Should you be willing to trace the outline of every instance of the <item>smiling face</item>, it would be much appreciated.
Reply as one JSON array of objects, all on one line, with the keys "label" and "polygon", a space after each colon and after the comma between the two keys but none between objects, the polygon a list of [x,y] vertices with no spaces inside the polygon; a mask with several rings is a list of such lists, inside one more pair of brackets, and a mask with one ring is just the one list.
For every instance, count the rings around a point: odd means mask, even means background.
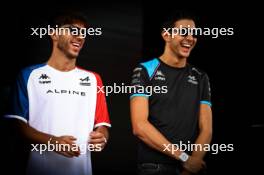
[{"label": "smiling face", "polygon": [[[197,38],[189,34],[185,35],[180,35],[179,31],[176,35],[171,35],[163,36],[163,37],[166,42],[166,44],[169,49],[174,55],[180,59],[189,57],[189,56],[197,41]],[[174,27],[179,29],[184,28],[186,29],[191,28],[195,28],[195,24],[193,20],[189,19],[182,19],[175,22],[175,26]]]},{"label": "smiling face", "polygon": [[70,25],[64,25],[60,27],[66,30],[65,31],[63,34],[57,35],[55,39],[53,39],[55,47],[64,54],[67,58],[71,59],[75,59],[79,54],[79,53],[82,48],[85,41],[85,39],[83,36],[79,35],[74,35],[70,32],[72,29],[73,28],[77,29],[80,28],[84,28],[84,25],[80,24],[74,24]]}]

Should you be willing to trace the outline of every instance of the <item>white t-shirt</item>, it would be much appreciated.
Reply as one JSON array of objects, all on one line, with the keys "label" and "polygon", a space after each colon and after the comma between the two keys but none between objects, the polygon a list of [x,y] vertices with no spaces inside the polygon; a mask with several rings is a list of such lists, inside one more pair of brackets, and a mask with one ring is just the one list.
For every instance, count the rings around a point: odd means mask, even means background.
[{"label": "white t-shirt", "polygon": [[[99,75],[95,73],[78,68],[72,70],[67,72],[62,72],[57,70],[46,64],[42,64],[26,68],[19,74],[13,94],[10,112],[7,117],[20,119],[28,123],[32,127],[39,131],[57,136],[68,135],[74,136],[78,140],[75,142],[83,148],[88,141],[90,132],[96,127],[103,125],[111,127],[110,123],[105,96],[102,90],[103,85]],[[30,173],[39,174],[88,175],[92,174],[90,154],[89,149],[81,149],[81,153],[80,157],[68,158],[54,152],[48,151],[44,152],[32,151],[30,157],[28,171]]]}]

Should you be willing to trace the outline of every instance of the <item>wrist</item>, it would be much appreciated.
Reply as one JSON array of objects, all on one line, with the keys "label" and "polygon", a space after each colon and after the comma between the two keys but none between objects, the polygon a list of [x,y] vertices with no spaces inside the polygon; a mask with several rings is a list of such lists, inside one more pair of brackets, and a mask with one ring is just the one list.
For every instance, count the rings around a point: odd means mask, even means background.
[{"label": "wrist", "polygon": [[56,138],[58,137],[52,136],[51,135],[48,141],[48,144],[56,144]]},{"label": "wrist", "polygon": [[185,162],[190,158],[190,155],[186,154],[188,153],[182,152],[181,152],[178,157],[178,161],[179,160],[184,163]]}]

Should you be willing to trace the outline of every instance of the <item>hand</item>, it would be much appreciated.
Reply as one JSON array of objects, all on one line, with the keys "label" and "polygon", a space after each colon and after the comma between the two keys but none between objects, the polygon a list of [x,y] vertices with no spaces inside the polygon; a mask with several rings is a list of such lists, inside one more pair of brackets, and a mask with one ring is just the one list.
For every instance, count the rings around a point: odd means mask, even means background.
[{"label": "hand", "polygon": [[202,159],[192,156],[190,156],[188,160],[183,164],[183,167],[188,171],[192,173],[196,173],[199,172],[202,168],[206,168],[204,167],[206,166],[204,161]]},{"label": "hand", "polygon": [[61,136],[59,137],[52,137],[51,141],[50,142],[56,146],[54,147],[59,149],[55,149],[55,152],[69,158],[74,157],[74,156],[77,157],[80,155],[80,149],[74,141],[78,140],[75,137],[71,136]]},{"label": "hand", "polygon": [[90,137],[89,144],[100,145],[100,151],[104,148],[107,142],[106,138],[105,138],[104,134],[101,134],[103,133],[96,131],[94,131],[90,133]]}]

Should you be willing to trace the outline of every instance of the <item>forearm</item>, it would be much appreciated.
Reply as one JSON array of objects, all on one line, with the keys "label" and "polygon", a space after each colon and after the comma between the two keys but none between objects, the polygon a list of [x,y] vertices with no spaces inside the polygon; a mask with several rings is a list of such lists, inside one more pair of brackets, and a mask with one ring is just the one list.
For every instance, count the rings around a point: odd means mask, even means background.
[{"label": "forearm", "polygon": [[41,144],[44,143],[44,144],[48,143],[48,142],[52,136],[52,135],[47,134],[39,131],[33,128],[26,123],[22,121],[18,120],[17,119],[16,123],[18,127],[18,128],[22,133],[22,134],[29,142],[33,143],[37,143]]},{"label": "forearm", "polygon": [[202,147],[201,151],[200,149],[196,150],[193,151],[192,155],[197,157],[203,159],[206,153],[207,152],[203,150],[206,150],[204,149],[205,145],[206,145],[210,144],[212,137],[212,135],[210,131],[201,131],[197,138],[195,142],[195,144],[201,145]]},{"label": "forearm", "polygon": [[200,108],[199,123],[199,134],[195,142],[195,144],[201,144],[203,149],[201,150],[194,150],[192,154],[193,155],[199,158],[203,159],[206,153],[205,149],[203,148],[207,145],[210,144],[212,137],[212,130],[213,132],[212,123],[212,112],[211,107],[205,104],[201,104]]},{"label": "forearm", "polygon": [[173,144],[157,129],[148,121],[149,112],[148,110],[149,106],[148,101],[149,100],[144,97],[135,97],[131,99],[130,103],[131,119],[133,130],[134,135],[136,136],[149,146],[154,149],[173,158],[180,159],[178,158],[181,153],[181,151],[175,148]]},{"label": "forearm", "polygon": [[[161,152],[171,157],[178,159],[179,154],[180,156],[181,151],[176,149],[172,144],[172,143],[167,140],[152,124],[147,121],[146,122],[142,122],[137,124],[137,126],[135,126],[134,133],[136,136],[149,146],[160,152]],[[164,149],[168,146],[166,145],[170,145],[169,148],[170,149]]]}]

